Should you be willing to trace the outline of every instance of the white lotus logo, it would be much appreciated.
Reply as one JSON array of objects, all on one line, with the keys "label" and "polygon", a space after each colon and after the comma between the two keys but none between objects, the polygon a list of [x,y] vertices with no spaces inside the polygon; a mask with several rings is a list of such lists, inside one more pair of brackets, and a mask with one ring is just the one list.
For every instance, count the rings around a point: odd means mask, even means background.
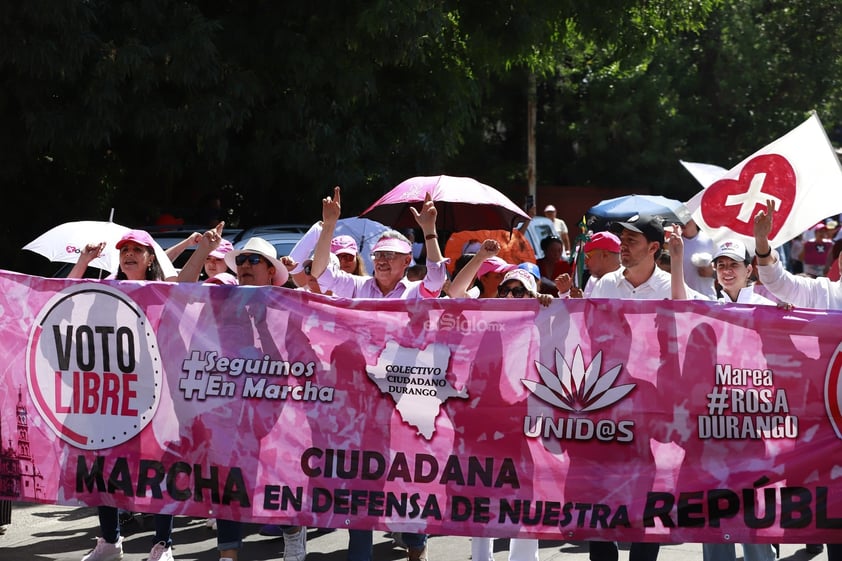
[{"label": "white lotus logo", "polygon": [[615,387],[613,386],[622,368],[620,364],[601,374],[602,352],[598,353],[586,368],[580,347],[577,345],[572,363],[568,366],[559,350],[555,351],[556,373],[536,360],[536,366],[543,383],[522,379],[522,383],[539,398],[552,405],[571,412],[586,412],[598,410],[617,402],[627,395],[636,385],[630,384]]}]

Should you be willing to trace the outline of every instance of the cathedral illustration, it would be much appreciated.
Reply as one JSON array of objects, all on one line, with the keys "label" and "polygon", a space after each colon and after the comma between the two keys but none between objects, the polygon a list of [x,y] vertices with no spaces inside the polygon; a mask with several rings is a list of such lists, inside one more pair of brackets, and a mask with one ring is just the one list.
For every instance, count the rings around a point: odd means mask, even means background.
[{"label": "cathedral illustration", "polygon": [[2,412],[0,410],[0,497],[13,497],[19,499],[37,499],[43,496],[42,476],[31,454],[29,437],[28,416],[27,410],[24,404],[21,390],[19,388],[16,410],[17,434],[17,442],[15,446],[10,435],[7,441],[4,431]]}]

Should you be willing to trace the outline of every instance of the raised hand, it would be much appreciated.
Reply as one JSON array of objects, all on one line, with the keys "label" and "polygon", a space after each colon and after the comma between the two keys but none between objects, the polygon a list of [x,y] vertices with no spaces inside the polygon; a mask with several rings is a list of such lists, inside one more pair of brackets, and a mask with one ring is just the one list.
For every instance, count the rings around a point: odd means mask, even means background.
[{"label": "raised hand", "polygon": [[500,251],[501,247],[498,241],[491,239],[486,239],[480,248],[477,252],[478,258],[484,260],[497,255]]},{"label": "raised hand", "polygon": [[676,228],[671,233],[667,241],[667,246],[671,261],[673,259],[683,260],[684,252],[684,244],[680,229]]},{"label": "raised hand", "polygon": [[436,225],[437,212],[430,193],[427,192],[420,212],[413,207],[409,207],[416,221],[425,233],[431,233],[435,231]]},{"label": "raised hand", "polygon": [[323,222],[328,223],[335,224],[338,220],[341,213],[341,199],[340,186],[335,186],[333,197],[325,197],[322,202],[323,206],[322,212]]},{"label": "raised hand", "polygon": [[87,244],[80,254],[78,261],[88,264],[87,263],[100,256],[102,252],[106,246],[106,242],[99,242],[101,243]]},{"label": "raised hand", "polygon": [[[764,240],[768,241],[773,225],[775,206],[774,201],[770,200],[767,200],[766,209],[758,212],[754,218],[754,235],[756,240]],[[761,248],[765,251],[766,248]]]},{"label": "raised hand", "polygon": [[554,279],[554,283],[557,290],[558,290],[559,294],[563,294],[569,292],[573,286],[573,281],[571,275],[567,273],[562,273]]}]

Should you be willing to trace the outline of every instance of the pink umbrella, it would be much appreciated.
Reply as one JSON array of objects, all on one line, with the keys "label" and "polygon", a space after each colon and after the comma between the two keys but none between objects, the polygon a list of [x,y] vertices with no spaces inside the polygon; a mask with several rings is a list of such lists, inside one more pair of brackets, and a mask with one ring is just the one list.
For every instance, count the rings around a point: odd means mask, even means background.
[{"label": "pink umbrella", "polygon": [[429,191],[438,213],[437,228],[451,232],[466,230],[498,229],[511,230],[521,221],[529,220],[529,216],[508,198],[497,190],[470,178],[441,175],[425,177],[421,176],[407,179],[394,188],[363,212],[360,216],[397,228],[415,227],[417,224],[409,208],[413,207],[419,210]]}]

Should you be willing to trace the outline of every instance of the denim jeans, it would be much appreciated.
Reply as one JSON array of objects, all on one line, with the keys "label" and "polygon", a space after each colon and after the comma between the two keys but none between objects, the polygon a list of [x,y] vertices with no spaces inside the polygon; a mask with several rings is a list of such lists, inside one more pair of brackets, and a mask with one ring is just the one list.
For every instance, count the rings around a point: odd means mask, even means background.
[{"label": "denim jeans", "polygon": [[[97,510],[102,534],[105,541],[112,544],[117,542],[120,536],[119,512],[117,508],[106,506],[100,506]],[[153,545],[164,541],[168,547],[172,545],[173,515],[155,514],[155,532],[153,541]]]},{"label": "denim jeans", "polygon": [[[599,541],[589,541],[589,557],[590,561],[618,561],[618,548],[616,542],[607,541],[603,542]],[[636,542],[630,544],[629,557],[629,561],[656,561],[658,557],[660,545],[659,543],[640,543]]]},{"label": "denim jeans", "polygon": [[[368,530],[349,530],[349,543],[347,553],[347,561],[372,561],[373,537],[373,532]],[[424,534],[402,533],[402,537],[407,546],[414,549],[426,546],[427,536]]]},{"label": "denim jeans", "polygon": [[[703,561],[736,561],[736,549],[734,543],[703,543]],[[771,544],[741,544],[743,552],[744,561],[774,561],[775,557],[775,553]]]},{"label": "denim jeans", "polygon": [[241,522],[229,520],[217,519],[217,548],[219,551],[230,550],[240,550],[242,543],[242,526]]},{"label": "denim jeans", "polygon": [[842,543],[837,543],[835,544],[826,544],[827,553],[827,557],[828,561],[842,561]]}]

